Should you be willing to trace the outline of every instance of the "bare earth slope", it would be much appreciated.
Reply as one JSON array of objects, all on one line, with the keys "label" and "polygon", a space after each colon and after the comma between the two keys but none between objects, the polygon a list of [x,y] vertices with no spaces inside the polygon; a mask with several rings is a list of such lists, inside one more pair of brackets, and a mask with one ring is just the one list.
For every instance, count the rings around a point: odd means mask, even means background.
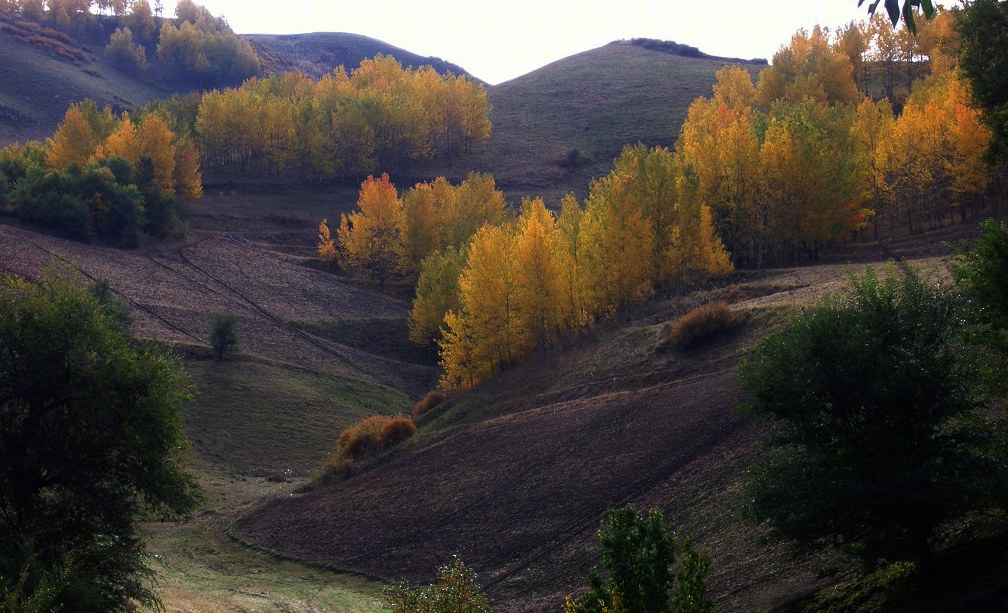
[{"label": "bare earth slope", "polygon": [[10,226],[0,225],[0,271],[34,277],[48,264],[80,269],[87,278],[107,278],[113,290],[133,308],[134,333],[142,337],[156,336],[160,340],[183,346],[207,346],[206,333],[211,312],[228,311],[238,313],[242,353],[318,372],[340,374],[368,384],[389,386],[415,395],[426,388],[432,369],[388,359],[305,333],[290,323],[298,321],[335,321],[379,317],[404,317],[408,306],[381,295],[347,285],[335,277],[298,265],[298,259],[262,249],[245,241],[222,235],[210,236],[189,244],[152,251],[126,251],[66,241]]}]

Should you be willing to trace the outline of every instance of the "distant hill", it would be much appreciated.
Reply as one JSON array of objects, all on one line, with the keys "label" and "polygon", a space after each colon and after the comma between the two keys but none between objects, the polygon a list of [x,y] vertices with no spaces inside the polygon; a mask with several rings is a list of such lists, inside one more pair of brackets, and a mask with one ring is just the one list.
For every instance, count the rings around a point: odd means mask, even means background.
[{"label": "distant hill", "polygon": [[63,116],[69,104],[84,98],[91,98],[100,106],[108,105],[116,110],[124,110],[152,99],[169,95],[170,91],[160,82],[139,80],[114,68],[103,55],[101,47],[80,43],[62,33],[34,24],[0,18],[0,128],[0,146],[10,142],[44,138],[51,134]]},{"label": "distant hill", "polygon": [[[513,80],[489,88],[492,129],[490,139],[464,161],[466,167],[494,173],[499,185],[512,194],[537,195],[554,200],[569,190],[583,195],[591,178],[605,175],[625,144],[673,146],[690,103],[698,97],[710,95],[716,71],[727,64],[745,62],[722,58],[684,56],[625,42],[616,42],[562,59]],[[762,65],[745,63],[755,77]],[[440,169],[449,174],[452,169]]]},{"label": "distant hill", "polygon": [[[45,138],[54,131],[70,103],[88,98],[119,111],[175,93],[155,72],[142,79],[117,69],[103,53],[103,45],[90,40],[83,42],[45,26],[0,17],[0,146],[11,142]],[[251,35],[247,36],[261,59],[264,73],[298,70],[317,78],[339,64],[353,69],[364,59],[379,53],[392,56],[405,65],[414,66],[431,65],[441,73],[468,74],[463,68],[440,59],[420,56],[384,42],[355,34],[317,33],[297,35]]]},{"label": "distant hill", "polygon": [[251,42],[267,72],[273,73],[297,70],[317,79],[337,66],[342,65],[349,71],[366,58],[371,58],[377,54],[390,55],[405,66],[415,67],[429,65],[442,74],[449,72],[458,75],[469,74],[461,67],[437,57],[424,57],[376,39],[356,34],[327,32],[289,35],[251,34],[242,35]]}]

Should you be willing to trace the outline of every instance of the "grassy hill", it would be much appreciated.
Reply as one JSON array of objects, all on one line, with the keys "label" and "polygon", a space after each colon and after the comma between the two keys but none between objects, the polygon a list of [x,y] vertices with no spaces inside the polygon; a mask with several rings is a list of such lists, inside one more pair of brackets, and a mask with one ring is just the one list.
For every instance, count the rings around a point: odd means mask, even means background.
[{"label": "grassy hill", "polygon": [[457,75],[468,74],[463,68],[437,57],[424,57],[376,39],[361,35],[348,33],[319,32],[315,33],[284,35],[258,34],[242,35],[250,41],[259,56],[265,71],[272,73],[296,70],[317,79],[337,66],[343,65],[348,72],[358,65],[362,59],[370,58],[378,54],[391,55],[405,66],[417,67],[429,64],[440,73],[450,72]]},{"label": "grassy hill", "polygon": [[102,54],[102,47],[80,43],[61,33],[34,24],[12,21],[0,16],[0,90],[0,147],[10,142],[45,138],[54,131],[69,104],[85,98],[94,99],[99,106],[108,105],[118,112],[171,93],[158,82],[137,80],[113,67]]},{"label": "grassy hill", "polygon": [[[155,72],[141,79],[116,68],[103,53],[104,44],[91,40],[82,41],[47,27],[0,17],[0,123],[0,147],[10,142],[45,138],[54,131],[70,103],[89,98],[118,112],[174,93]],[[261,58],[263,74],[297,69],[316,78],[341,63],[350,70],[363,60],[379,53],[393,56],[405,65],[416,66],[431,64],[439,71],[465,74],[464,69],[438,58],[420,56],[386,43],[360,35],[343,33],[316,33],[297,35],[247,35]]]},{"label": "grassy hill", "polygon": [[[463,162],[465,166],[493,173],[500,185],[511,194],[537,196],[555,200],[570,190],[583,196],[591,178],[605,175],[625,144],[641,143],[672,147],[689,106],[696,97],[710,95],[715,72],[730,61],[725,59],[689,57],[644,48],[630,43],[617,42],[562,59],[513,80],[489,88],[492,129],[490,139]],[[754,76],[762,66],[750,63]]]}]

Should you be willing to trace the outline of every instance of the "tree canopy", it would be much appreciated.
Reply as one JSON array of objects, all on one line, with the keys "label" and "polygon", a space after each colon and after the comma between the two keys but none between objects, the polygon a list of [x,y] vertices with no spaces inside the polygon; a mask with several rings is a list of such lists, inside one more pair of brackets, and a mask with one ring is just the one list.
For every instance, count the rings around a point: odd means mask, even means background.
[{"label": "tree canopy", "polygon": [[37,283],[11,278],[0,279],[0,464],[4,467],[0,474],[0,610],[130,611],[141,605],[157,605],[144,545],[134,523],[144,511],[167,516],[190,513],[200,498],[194,478],[183,470],[180,455],[186,444],[179,409],[189,396],[187,379],[176,361],[154,345],[132,343],[121,326],[122,314],[72,282],[49,276]]},{"label": "tree canopy", "polygon": [[946,521],[995,505],[1005,484],[1004,458],[998,458],[998,426],[978,412],[983,370],[972,347],[964,342],[964,327],[954,295],[930,285],[906,267],[879,280],[871,270],[852,278],[849,290],[795,316],[787,326],[761,341],[742,364],[742,383],[749,395],[749,410],[773,421],[775,428],[774,451],[753,469],[749,486],[750,512],[779,535],[807,547],[831,545],[869,565],[906,560],[928,563],[932,554],[931,540]]}]

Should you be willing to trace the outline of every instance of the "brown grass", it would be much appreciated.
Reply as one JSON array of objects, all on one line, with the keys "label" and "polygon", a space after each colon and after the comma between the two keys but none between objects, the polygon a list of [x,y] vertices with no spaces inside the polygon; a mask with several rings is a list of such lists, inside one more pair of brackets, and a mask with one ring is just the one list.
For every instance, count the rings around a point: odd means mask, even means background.
[{"label": "brown grass", "polygon": [[686,312],[665,328],[664,334],[666,343],[677,349],[689,349],[695,347],[706,339],[730,329],[734,322],[734,316],[730,306],[724,301],[714,301],[693,308]]}]

